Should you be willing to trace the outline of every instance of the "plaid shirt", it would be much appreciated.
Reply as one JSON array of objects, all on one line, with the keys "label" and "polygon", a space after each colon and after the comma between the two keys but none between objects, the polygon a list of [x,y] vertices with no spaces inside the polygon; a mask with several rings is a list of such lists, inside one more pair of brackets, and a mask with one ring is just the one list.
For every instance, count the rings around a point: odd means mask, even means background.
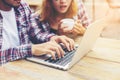
[{"label": "plaid shirt", "polygon": [[[73,19],[77,20],[78,18],[80,20],[82,25],[85,27],[86,27],[91,23],[90,19],[89,19],[84,6],[82,1],[80,0],[78,0],[78,9],[79,7],[78,14],[75,16],[73,16]],[[42,22],[44,21],[40,22],[40,24],[39,24],[42,30],[42,31],[47,32],[52,32],[56,33],[57,32],[53,30],[52,31],[48,22]],[[36,17],[36,19],[37,19],[37,18]]]},{"label": "plaid shirt", "polygon": [[44,32],[39,28],[38,27],[35,20],[34,16],[33,16],[31,11],[29,7],[26,3],[22,2],[21,1],[21,5],[17,8],[14,8],[15,14],[17,25],[18,32],[20,41],[20,46],[12,48],[10,48],[6,50],[3,51],[2,48],[3,37],[2,33],[4,25],[3,27],[3,18],[0,12],[0,64],[7,63],[5,62],[13,61],[18,59],[22,59],[23,58],[32,56],[31,49],[31,42],[36,43],[41,43],[49,40],[50,37],[54,35],[54,34],[51,33],[50,35],[48,32]]},{"label": "plaid shirt", "polygon": [[78,13],[76,17],[78,17],[78,18],[81,22],[81,24],[85,27],[86,27],[91,23],[90,19],[89,19],[87,14],[83,3],[82,0],[79,0],[78,3],[78,9],[79,7]]}]

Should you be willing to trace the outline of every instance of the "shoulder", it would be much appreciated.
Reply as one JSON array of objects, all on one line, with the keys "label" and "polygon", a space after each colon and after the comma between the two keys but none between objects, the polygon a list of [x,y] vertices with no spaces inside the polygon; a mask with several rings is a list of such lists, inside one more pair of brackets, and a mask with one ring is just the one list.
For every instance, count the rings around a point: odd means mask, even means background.
[{"label": "shoulder", "polygon": [[22,0],[19,7],[16,9],[20,10],[24,10],[22,9],[29,10],[30,10],[30,8],[28,4]]},{"label": "shoulder", "polygon": [[29,6],[25,1],[21,0],[21,4],[20,2],[21,6],[26,6],[24,7]]},{"label": "shoulder", "polygon": [[16,8],[17,11],[23,15],[22,13],[29,14],[31,13],[31,10],[28,4],[22,0],[19,7]]},{"label": "shoulder", "polygon": [[84,5],[82,1],[80,0],[78,0],[78,5],[79,9],[83,9],[84,7]]},{"label": "shoulder", "polygon": [[87,13],[86,12],[84,4],[81,0],[79,0],[78,3],[78,15],[82,17],[83,16]]}]

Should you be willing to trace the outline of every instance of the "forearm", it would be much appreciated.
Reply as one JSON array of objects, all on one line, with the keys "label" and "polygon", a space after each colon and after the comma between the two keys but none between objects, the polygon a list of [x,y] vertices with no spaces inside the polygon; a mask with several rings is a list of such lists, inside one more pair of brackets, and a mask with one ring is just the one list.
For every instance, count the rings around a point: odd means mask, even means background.
[{"label": "forearm", "polygon": [[45,33],[39,32],[36,34],[38,35],[30,36],[30,41],[31,39],[32,43],[37,44],[38,43],[42,43],[50,40],[51,37],[55,35],[54,33],[50,33],[44,32]]},{"label": "forearm", "polygon": [[33,41],[31,42],[36,44],[37,43],[42,43],[48,41],[49,41],[50,37],[51,37],[56,34],[53,33],[51,33],[50,34],[49,29],[46,28],[46,31],[43,30],[42,27],[44,25],[40,24],[39,17],[35,15],[33,16],[34,15],[30,15],[30,22],[29,23],[30,25],[28,33],[29,36],[31,41]]},{"label": "forearm", "polygon": [[23,59],[23,58],[32,56],[31,47],[31,45],[29,44],[27,45],[22,45],[18,47],[7,49],[9,50],[3,50],[5,51],[0,50],[0,64],[1,64],[12,61],[19,59]]}]

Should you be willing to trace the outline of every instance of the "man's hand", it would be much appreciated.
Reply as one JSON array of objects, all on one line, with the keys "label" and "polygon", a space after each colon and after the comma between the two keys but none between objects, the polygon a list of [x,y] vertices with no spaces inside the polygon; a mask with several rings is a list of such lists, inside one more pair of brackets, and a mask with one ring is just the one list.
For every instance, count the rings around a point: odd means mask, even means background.
[{"label": "man's hand", "polygon": [[38,55],[49,54],[51,55],[53,59],[56,59],[55,54],[59,55],[58,56],[58,58],[64,57],[64,52],[60,45],[54,41],[50,41],[45,43],[32,45],[32,51],[33,55],[40,56]]},{"label": "man's hand", "polygon": [[69,51],[70,51],[74,49],[74,40],[65,36],[52,36],[54,37],[50,37],[52,38],[49,40],[54,41],[58,43],[63,43],[64,45],[68,50]]}]

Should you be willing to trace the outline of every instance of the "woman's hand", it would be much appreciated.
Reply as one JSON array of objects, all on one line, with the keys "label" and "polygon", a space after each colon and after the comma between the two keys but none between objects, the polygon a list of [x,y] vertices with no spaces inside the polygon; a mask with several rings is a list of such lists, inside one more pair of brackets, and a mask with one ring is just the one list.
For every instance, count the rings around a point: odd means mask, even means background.
[{"label": "woman's hand", "polygon": [[83,35],[86,29],[84,28],[80,22],[80,20],[76,20],[78,21],[75,21],[75,23],[72,29],[70,29],[68,25],[62,25],[62,21],[60,24],[58,28],[58,34],[60,35],[64,35],[72,33],[74,35]]},{"label": "woman's hand", "polygon": [[84,34],[86,29],[83,27],[79,20],[78,19],[75,23],[75,24],[71,32],[73,33],[71,34],[79,35],[83,35]]},{"label": "woman's hand", "polygon": [[59,24],[58,29],[58,34],[60,35],[64,35],[70,33],[74,25],[75,24],[73,19],[67,18],[66,19],[62,19]]}]

